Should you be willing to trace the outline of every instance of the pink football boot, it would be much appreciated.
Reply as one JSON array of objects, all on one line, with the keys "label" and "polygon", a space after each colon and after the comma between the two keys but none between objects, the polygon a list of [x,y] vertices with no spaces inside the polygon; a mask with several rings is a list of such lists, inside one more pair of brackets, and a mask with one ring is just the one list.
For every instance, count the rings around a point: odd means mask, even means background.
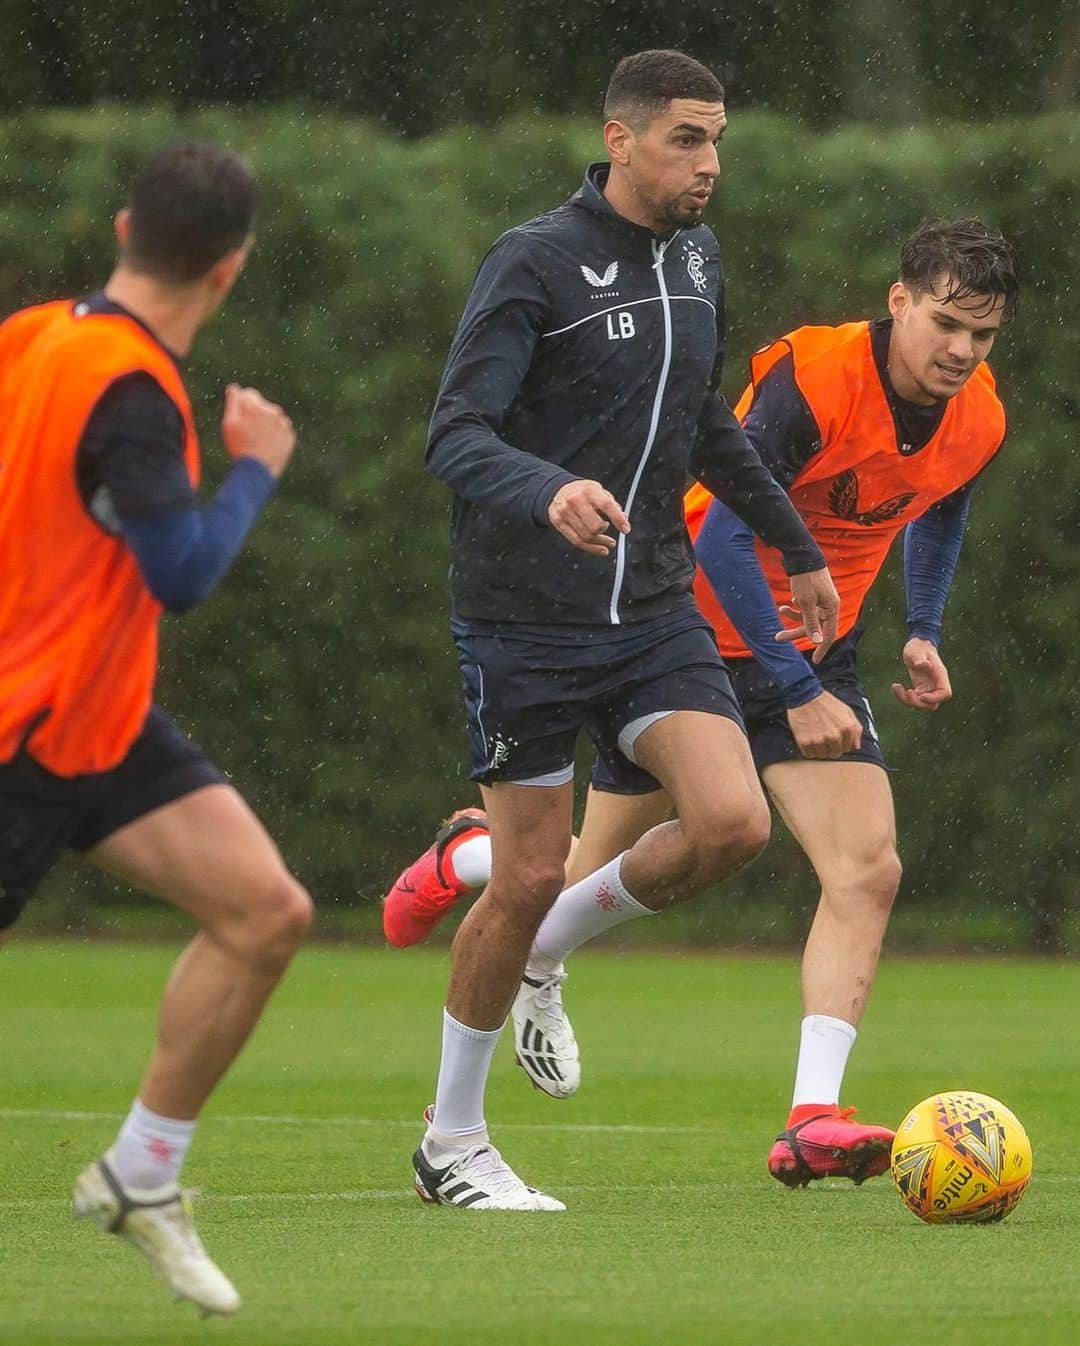
[{"label": "pink football boot", "polygon": [[403,948],[419,942],[431,932],[453,904],[471,889],[457,878],[452,865],[453,852],[462,841],[488,832],[486,816],[482,809],[470,808],[454,812],[437,831],[434,843],[401,874],[384,899],[383,914],[384,935],[391,944]]},{"label": "pink football boot", "polygon": [[841,1109],[834,1105],[802,1105],[792,1109],[787,1128],[777,1138],[768,1156],[768,1169],[773,1176],[790,1188],[805,1186],[812,1180],[828,1177],[849,1177],[857,1185],[888,1170],[894,1133],[887,1128],[862,1124],[851,1120],[854,1108]]}]

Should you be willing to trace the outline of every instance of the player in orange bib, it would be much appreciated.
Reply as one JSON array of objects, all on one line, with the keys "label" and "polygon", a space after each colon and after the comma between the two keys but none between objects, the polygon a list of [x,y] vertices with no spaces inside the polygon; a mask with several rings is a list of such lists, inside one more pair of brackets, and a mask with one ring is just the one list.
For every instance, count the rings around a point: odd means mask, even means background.
[{"label": "player in orange bib", "polygon": [[120,260],[103,290],[79,300],[62,300],[19,311],[0,326],[0,893],[0,934],[9,926],[64,849],[188,912],[201,928],[173,971],[162,1002],[156,1045],[134,1103],[112,1147],[79,1176],[74,1192],[75,1213],[136,1245],[174,1292],[208,1312],[233,1313],[240,1304],[235,1288],[205,1253],[177,1182],[203,1104],[246,1040],[309,925],[312,904],[254,814],[203,753],[152,702],[162,610],[181,610],[205,598],[231,564],[292,454],[296,434],[286,414],[252,388],[228,387],[221,433],[233,464],[217,495],[203,508],[197,498],[200,453],[182,366],[197,333],[229,293],[249,252],[257,188],[245,163],[217,145],[185,144],[162,151],[145,166],[116,222]]},{"label": "player in orange bib", "polygon": [[[763,462],[788,491],[822,551],[842,597],[838,641],[823,657],[793,631],[782,632],[778,611],[796,621],[783,568],[725,506],[697,485],[686,498],[686,517],[697,555],[696,593],[728,664],[758,770],[776,807],[816,869],[822,892],[801,966],[804,1008],[792,1106],[787,1125],[769,1153],[769,1171],[789,1187],[834,1174],[861,1180],[887,1169],[892,1132],[856,1122],[838,1105],[845,1067],[872,985],[885,928],[900,879],[891,791],[871,712],[855,667],[861,605],[897,535],[903,532],[909,630],[902,651],[911,686],[893,685],[896,698],[913,710],[936,711],[952,694],[940,649],[942,618],[960,547],[974,480],[1002,446],[1006,421],[986,359],[1000,327],[1015,311],[1018,291],[1015,257],[1009,243],[976,220],[924,224],[905,244],[885,319],[795,330],[756,353],[737,413]],[[514,1011],[519,1060],[537,1086],[557,1098],[575,1092],[580,1076],[578,1049],[561,1000],[564,959],[588,938],[652,910],[614,891],[600,904],[574,883],[620,853],[668,814],[669,802],[660,792],[618,793],[602,762],[594,770],[581,840],[568,868],[568,886],[539,928]],[[461,894],[485,879],[490,848],[478,810],[458,814],[388,894],[384,924],[395,943],[419,939]]]}]

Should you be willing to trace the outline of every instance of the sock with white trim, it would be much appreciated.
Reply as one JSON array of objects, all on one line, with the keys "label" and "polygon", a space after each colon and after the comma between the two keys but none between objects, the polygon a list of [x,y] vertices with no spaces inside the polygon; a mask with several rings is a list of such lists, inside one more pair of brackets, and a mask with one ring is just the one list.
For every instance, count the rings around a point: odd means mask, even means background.
[{"label": "sock with white trim", "polygon": [[484,1114],[484,1094],[491,1061],[502,1029],[478,1030],[459,1022],[444,1009],[442,1051],[433,1117],[423,1144],[425,1156],[433,1163],[446,1152],[461,1151],[488,1138]]},{"label": "sock with white trim", "polygon": [[153,1112],[136,1099],[111,1149],[106,1156],[110,1168],[124,1189],[142,1191],[155,1190],[177,1182],[197,1124],[195,1120],[180,1120],[163,1117]]},{"label": "sock with white trim", "polygon": [[810,1104],[837,1105],[849,1054],[857,1034],[856,1028],[846,1021],[826,1015],[808,1015],[802,1020],[800,1043],[792,1106],[797,1107]]},{"label": "sock with white trim", "polygon": [[545,917],[537,933],[528,963],[529,968],[550,971],[579,946],[604,931],[631,920],[656,914],[633,898],[621,881],[620,872],[624,853],[561,893]]}]

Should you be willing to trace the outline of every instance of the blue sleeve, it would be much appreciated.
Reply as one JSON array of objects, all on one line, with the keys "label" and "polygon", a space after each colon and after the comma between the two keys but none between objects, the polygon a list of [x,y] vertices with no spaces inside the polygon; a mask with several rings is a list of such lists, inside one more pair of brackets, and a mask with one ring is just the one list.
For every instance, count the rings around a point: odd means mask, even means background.
[{"label": "blue sleeve", "polygon": [[184,611],[206,598],[231,565],[276,484],[274,476],[260,461],[249,457],[237,458],[214,499],[203,509],[193,506],[171,508],[122,520],[123,536],[135,555],[143,577],[152,594],[171,612]]},{"label": "blue sleeve", "polygon": [[426,457],[427,469],[460,497],[521,521],[546,526],[548,505],[560,486],[577,479],[573,473],[509,444],[500,436],[529,369],[550,305],[543,281],[522,236],[512,233],[497,242],[480,266],[450,351],[430,423]]},{"label": "blue sleeve", "polygon": [[786,706],[792,709],[807,703],[821,693],[822,687],[811,665],[792,643],[777,643],[774,635],[783,628],[771,591],[760,568],[751,531],[721,501],[712,501],[695,541],[697,562],[724,609],[748,647],[778,685]]},{"label": "blue sleeve", "polygon": [[789,353],[780,358],[768,371],[755,387],[751,404],[743,420],[744,430],[762,461],[780,484],[788,491],[805,466],[822,448],[821,433],[795,378],[793,356]]},{"label": "blue sleeve", "polygon": [[972,487],[970,483],[933,506],[905,529],[903,551],[905,583],[907,601],[909,638],[921,638],[940,646],[944,612],[959,556],[971,501]]}]

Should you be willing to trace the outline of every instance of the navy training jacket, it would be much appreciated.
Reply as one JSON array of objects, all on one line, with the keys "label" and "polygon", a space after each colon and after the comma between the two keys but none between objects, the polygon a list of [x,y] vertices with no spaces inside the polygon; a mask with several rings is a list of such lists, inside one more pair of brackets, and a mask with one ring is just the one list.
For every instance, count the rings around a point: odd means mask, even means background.
[{"label": "navy training jacket", "polygon": [[[454,493],[451,521],[451,594],[456,616],[487,621],[608,626],[649,619],[692,606],[693,550],[682,518],[688,471],[725,502],[768,544],[781,549],[788,574],[824,567],[824,558],[783,490],[765,469],[717,387],[724,357],[723,275],[717,239],[706,225],[677,231],[666,240],[616,214],[602,195],[609,165],[590,165],[582,187],[567,203],[503,234],[483,259],[452,345],[428,432],[427,465]],[[548,506],[561,485],[578,478],[597,480],[619,500],[632,525],[609,557],[595,557],[572,547],[547,521]]]}]

